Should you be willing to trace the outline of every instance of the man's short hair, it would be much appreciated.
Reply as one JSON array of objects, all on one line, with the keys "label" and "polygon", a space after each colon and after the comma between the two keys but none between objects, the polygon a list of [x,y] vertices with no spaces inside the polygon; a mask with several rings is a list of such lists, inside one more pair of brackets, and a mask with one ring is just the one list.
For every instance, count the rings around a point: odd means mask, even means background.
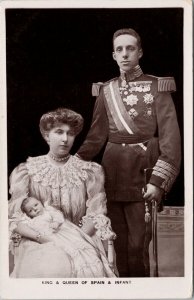
[{"label": "man's short hair", "polygon": [[141,39],[139,35],[134,29],[130,28],[123,28],[125,29],[120,29],[115,32],[113,36],[113,49],[114,47],[114,41],[118,36],[123,35],[130,35],[136,38],[137,40],[137,44],[139,49],[143,48],[141,46]]}]

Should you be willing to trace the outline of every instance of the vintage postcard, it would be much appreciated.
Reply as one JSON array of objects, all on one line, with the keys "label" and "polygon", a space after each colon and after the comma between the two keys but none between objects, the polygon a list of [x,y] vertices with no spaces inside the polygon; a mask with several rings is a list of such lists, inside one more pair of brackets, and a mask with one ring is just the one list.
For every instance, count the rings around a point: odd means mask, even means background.
[{"label": "vintage postcard", "polygon": [[0,1],[0,198],[0,299],[191,299],[193,292],[193,136],[193,96],[192,49],[193,43],[192,20],[192,1],[180,0],[153,1],[149,0],[59,1],[6,1]]}]

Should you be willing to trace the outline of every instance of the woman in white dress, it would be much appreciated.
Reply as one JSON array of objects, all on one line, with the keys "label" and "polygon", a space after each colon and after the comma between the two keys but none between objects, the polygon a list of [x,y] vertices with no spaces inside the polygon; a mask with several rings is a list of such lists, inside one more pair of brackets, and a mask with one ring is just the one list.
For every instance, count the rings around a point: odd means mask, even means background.
[{"label": "woman in white dress", "polygon": [[[104,174],[101,166],[93,162],[86,162],[79,159],[78,157],[70,155],[69,152],[74,142],[75,137],[81,130],[83,126],[83,118],[78,114],[68,109],[61,108],[43,115],[40,121],[40,130],[43,137],[49,145],[49,151],[46,155],[35,157],[29,157],[26,162],[20,164],[13,171],[10,177],[10,190],[11,198],[9,202],[9,217],[11,241],[10,246],[14,255],[14,269],[11,276],[16,278],[47,277],[114,277],[115,275],[109,265],[103,245],[102,241],[106,241],[114,238],[115,234],[111,231],[110,221],[106,216],[106,196],[104,190]],[[43,235],[39,232],[31,228],[27,223],[23,222],[24,214],[21,208],[22,203],[26,197],[33,197],[41,201],[42,204],[52,206],[62,212],[65,219],[69,220],[72,224],[72,228],[77,229],[77,234],[72,234],[72,231],[66,228],[66,236],[69,239],[63,249],[52,243],[48,235]],[[22,238],[17,248],[13,245],[13,236],[18,233]],[[77,257],[81,259],[74,259]]]}]

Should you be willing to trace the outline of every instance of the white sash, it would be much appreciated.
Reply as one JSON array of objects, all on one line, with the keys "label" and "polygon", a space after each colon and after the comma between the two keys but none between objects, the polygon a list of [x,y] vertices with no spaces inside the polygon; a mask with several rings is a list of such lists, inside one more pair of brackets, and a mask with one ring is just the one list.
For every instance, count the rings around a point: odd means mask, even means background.
[{"label": "white sash", "polygon": [[[134,134],[133,132],[124,119],[122,115],[118,106],[114,92],[113,86],[113,82],[111,82],[110,85],[109,85],[112,98],[114,106],[120,121],[121,121],[122,124],[129,134]],[[147,148],[143,143],[139,143],[136,145],[139,145],[142,149],[146,151],[147,149]]]}]

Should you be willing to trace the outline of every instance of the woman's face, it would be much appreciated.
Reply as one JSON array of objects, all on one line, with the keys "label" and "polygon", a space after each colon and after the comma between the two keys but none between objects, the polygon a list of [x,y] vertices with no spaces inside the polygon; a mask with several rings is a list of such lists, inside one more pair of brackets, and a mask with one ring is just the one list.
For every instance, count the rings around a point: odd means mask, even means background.
[{"label": "woman's face", "polygon": [[69,152],[72,147],[75,138],[75,134],[68,124],[58,124],[57,126],[51,129],[45,138],[50,148],[50,152],[55,156],[59,158],[66,156]]}]

